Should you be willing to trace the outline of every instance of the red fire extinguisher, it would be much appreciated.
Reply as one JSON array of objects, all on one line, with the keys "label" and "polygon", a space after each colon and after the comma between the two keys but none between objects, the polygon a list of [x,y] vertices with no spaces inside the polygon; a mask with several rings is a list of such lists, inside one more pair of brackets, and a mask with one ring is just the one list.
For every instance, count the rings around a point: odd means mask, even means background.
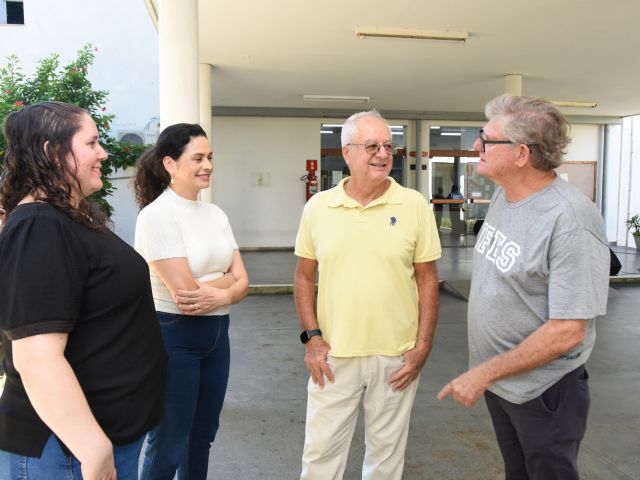
[{"label": "red fire extinguisher", "polygon": [[312,196],[318,192],[318,181],[315,173],[317,170],[317,160],[306,160],[306,166],[307,174],[300,179],[306,180],[306,200],[308,201]]}]

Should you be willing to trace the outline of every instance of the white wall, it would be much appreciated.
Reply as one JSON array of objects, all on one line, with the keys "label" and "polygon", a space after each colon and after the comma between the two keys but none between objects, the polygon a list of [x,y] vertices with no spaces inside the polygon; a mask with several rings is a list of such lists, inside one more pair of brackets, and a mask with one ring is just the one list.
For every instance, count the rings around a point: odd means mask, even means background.
[{"label": "white wall", "polygon": [[[320,159],[320,126],[324,119],[293,118],[228,117],[213,116],[213,148],[214,158],[213,199],[227,214],[240,247],[293,247],[300,217],[305,201],[305,183],[299,180],[305,173],[305,159]],[[257,185],[257,177],[261,173],[263,181],[261,185]]]},{"label": "white wall", "polygon": [[623,118],[622,133],[622,138],[619,161],[619,175],[617,179],[612,175],[611,181],[614,185],[608,195],[611,202],[611,209],[617,211],[617,245],[622,246],[635,247],[635,242],[624,224],[629,217],[640,213],[640,116]]},{"label": "white wall", "polygon": [[571,124],[570,137],[571,135],[571,142],[568,147],[567,152],[564,158],[569,161],[601,161],[602,157],[602,144],[601,137],[602,125],[580,124]]},{"label": "white wall", "polygon": [[24,3],[25,25],[4,25],[0,27],[0,64],[4,65],[6,57],[11,54],[17,55],[26,73],[31,74],[35,69],[35,62],[54,53],[59,53],[62,66],[68,64],[84,44],[90,43],[97,48],[94,67],[90,71],[89,77],[95,89],[104,89],[110,92],[107,113],[116,114],[118,118],[112,127],[143,127],[150,118],[158,114],[158,66],[157,35],[142,1],[114,0],[103,2],[84,0],[66,0],[62,2],[52,2],[48,0],[29,0]]}]

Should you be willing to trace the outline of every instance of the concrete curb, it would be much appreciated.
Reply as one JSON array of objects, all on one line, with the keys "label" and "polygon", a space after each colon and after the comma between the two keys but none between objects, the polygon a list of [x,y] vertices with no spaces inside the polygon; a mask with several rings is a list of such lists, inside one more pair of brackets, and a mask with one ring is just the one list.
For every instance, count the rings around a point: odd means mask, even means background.
[{"label": "concrete curb", "polygon": [[[457,298],[467,301],[469,296],[470,280],[460,280],[454,281],[440,280],[440,291],[451,295]],[[255,284],[249,286],[249,295],[280,295],[293,294],[293,284]],[[630,284],[640,284],[640,274],[634,275],[613,276],[609,277],[609,281],[610,285]]]}]

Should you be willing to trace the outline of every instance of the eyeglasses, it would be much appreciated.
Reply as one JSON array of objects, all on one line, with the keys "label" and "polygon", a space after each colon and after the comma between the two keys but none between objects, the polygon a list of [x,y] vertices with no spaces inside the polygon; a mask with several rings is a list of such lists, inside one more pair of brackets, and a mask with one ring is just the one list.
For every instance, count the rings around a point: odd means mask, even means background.
[{"label": "eyeglasses", "polygon": [[398,150],[398,145],[393,143],[385,143],[381,144],[377,143],[366,143],[362,144],[350,143],[346,146],[364,146],[366,153],[370,155],[376,155],[382,147],[385,149],[386,153],[395,154]]},{"label": "eyeglasses", "polygon": [[485,152],[486,145],[501,144],[514,144],[514,142],[507,140],[487,140],[483,138],[484,133],[484,129],[480,129],[478,137],[480,141],[480,152]]}]

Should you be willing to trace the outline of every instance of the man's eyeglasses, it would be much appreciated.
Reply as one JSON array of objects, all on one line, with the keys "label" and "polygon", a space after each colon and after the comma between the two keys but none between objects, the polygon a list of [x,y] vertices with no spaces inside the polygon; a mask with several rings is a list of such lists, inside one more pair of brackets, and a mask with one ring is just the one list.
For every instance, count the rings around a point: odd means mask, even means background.
[{"label": "man's eyeglasses", "polygon": [[346,146],[363,146],[367,154],[374,155],[379,152],[380,148],[384,148],[387,153],[391,154],[395,154],[398,150],[398,145],[393,143],[385,143],[381,144],[371,142],[373,143],[366,143],[362,144],[350,143]]},{"label": "man's eyeglasses", "polygon": [[487,140],[483,138],[484,133],[484,129],[480,129],[478,139],[479,137],[480,143],[480,152],[485,152],[485,145],[502,144],[514,144],[514,142],[507,140]]}]

